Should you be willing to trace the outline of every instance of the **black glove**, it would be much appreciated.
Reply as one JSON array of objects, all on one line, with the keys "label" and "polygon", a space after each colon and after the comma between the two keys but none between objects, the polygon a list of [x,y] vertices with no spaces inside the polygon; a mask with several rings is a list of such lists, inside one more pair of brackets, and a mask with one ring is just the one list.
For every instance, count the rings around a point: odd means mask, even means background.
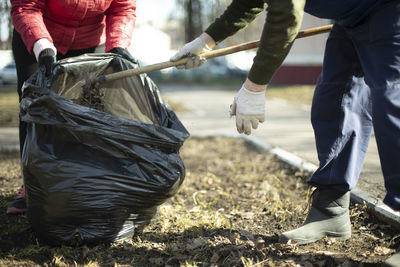
[{"label": "black glove", "polygon": [[53,66],[53,65],[56,61],[55,51],[49,48],[47,48],[40,52],[38,59],[39,69],[44,73],[45,77],[49,77],[52,72]]},{"label": "black glove", "polygon": [[137,60],[125,49],[118,47],[112,48],[109,52],[120,55],[123,58],[135,64],[138,64]]}]

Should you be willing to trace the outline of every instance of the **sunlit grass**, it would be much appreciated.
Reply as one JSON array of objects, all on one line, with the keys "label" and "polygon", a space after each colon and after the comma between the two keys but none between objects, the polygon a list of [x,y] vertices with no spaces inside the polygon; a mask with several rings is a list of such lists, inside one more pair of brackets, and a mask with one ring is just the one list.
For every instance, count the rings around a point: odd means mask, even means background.
[{"label": "sunlit grass", "polygon": [[9,126],[17,126],[18,124],[19,105],[18,100],[18,96],[16,86],[9,86],[5,87],[0,87],[0,127]]},{"label": "sunlit grass", "polygon": [[[270,97],[283,99],[295,103],[305,105],[311,105],[312,98],[314,90],[314,85],[292,85],[290,86],[270,86],[267,90],[266,98]],[[0,90],[0,127],[11,126],[17,126],[18,124],[19,105],[18,104],[18,95],[15,87],[9,86],[5,88],[3,86]],[[181,112],[185,110],[184,103],[180,103],[174,102],[167,98],[163,97],[165,102],[176,112]]]},{"label": "sunlit grass", "polygon": [[[184,182],[176,194],[159,207],[159,211],[152,222],[132,239],[110,244],[97,244],[93,246],[72,247],[68,246],[49,246],[37,239],[29,226],[26,216],[6,216],[4,208],[0,221],[4,227],[0,227],[1,248],[0,253],[0,266],[74,266],[78,267],[119,266],[247,266],[346,266],[359,266],[359,261],[375,267],[395,251],[399,244],[397,232],[388,225],[379,222],[367,212],[367,205],[353,204],[350,215],[354,232],[351,240],[334,242],[327,239],[305,246],[278,243],[277,235],[281,232],[301,224],[305,216],[304,210],[309,194],[308,188],[303,182],[309,175],[278,161],[274,157],[248,144],[243,139],[221,138],[197,138],[191,137],[185,143],[180,152],[186,167],[186,176]],[[5,179],[4,187],[15,184],[9,179]],[[9,199],[9,195],[2,193],[0,198]],[[1,178],[10,176],[0,173]]]},{"label": "sunlit grass", "polygon": [[290,86],[270,86],[267,90],[266,97],[271,97],[283,99],[294,103],[306,105],[310,106],[312,102],[312,99],[315,87],[314,85],[292,85]]}]

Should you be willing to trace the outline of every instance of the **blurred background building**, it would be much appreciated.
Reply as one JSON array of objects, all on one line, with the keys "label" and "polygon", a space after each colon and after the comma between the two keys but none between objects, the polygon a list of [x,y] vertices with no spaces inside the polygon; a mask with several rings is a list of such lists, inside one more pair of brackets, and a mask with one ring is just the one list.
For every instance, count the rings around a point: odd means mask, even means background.
[{"label": "blurred background building", "polygon": [[[276,73],[272,81],[273,84],[315,84],[318,77],[321,72],[322,68],[323,57],[325,49],[325,45],[328,34],[322,34],[296,40],[288,56],[281,67]],[[322,26],[330,24],[330,20],[324,20],[305,14],[301,29],[305,29]]]}]

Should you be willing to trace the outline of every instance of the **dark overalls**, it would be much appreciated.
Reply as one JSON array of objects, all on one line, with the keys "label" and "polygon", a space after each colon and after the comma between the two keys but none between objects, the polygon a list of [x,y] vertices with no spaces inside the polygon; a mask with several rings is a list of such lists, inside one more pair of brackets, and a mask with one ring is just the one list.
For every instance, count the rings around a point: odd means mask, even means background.
[{"label": "dark overalls", "polygon": [[320,163],[319,167],[309,180],[308,183],[314,186],[324,188],[335,188],[339,190],[350,190],[355,187],[360,174],[372,130],[374,130],[387,192],[384,202],[395,210],[400,210],[400,15],[400,1],[396,0],[382,1],[372,11],[368,10],[368,15],[354,26],[345,26],[335,23],[327,41],[323,65],[323,70],[316,87],[312,104],[311,119],[314,130],[318,155]]}]

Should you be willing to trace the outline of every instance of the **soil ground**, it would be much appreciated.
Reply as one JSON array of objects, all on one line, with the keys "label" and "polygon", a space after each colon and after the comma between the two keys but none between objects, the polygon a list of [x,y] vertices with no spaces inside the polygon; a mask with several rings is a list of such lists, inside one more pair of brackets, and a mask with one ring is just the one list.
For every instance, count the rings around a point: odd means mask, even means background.
[{"label": "soil ground", "polygon": [[351,205],[352,238],[346,241],[323,239],[310,245],[284,244],[277,243],[280,232],[299,226],[303,221],[310,191],[304,183],[308,176],[268,154],[251,146],[241,139],[225,138],[189,138],[180,151],[186,167],[186,179],[177,194],[161,206],[158,217],[134,239],[113,244],[103,244],[92,247],[52,247],[42,243],[36,239],[25,216],[6,216],[5,211],[8,202],[15,198],[15,193],[22,183],[18,152],[6,151],[0,152],[0,266],[380,266],[384,260],[396,251],[400,244],[398,233],[388,225],[380,222],[370,214],[363,205]]}]

